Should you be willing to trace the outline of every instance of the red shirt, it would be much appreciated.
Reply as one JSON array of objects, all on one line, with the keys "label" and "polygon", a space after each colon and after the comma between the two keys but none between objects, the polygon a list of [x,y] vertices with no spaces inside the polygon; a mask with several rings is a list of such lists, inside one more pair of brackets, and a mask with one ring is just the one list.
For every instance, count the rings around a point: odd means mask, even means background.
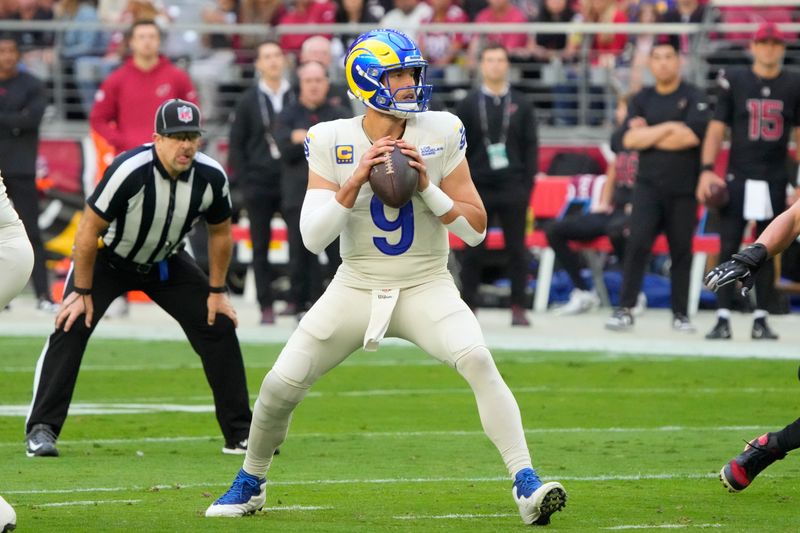
[{"label": "red shirt", "polygon": [[[441,33],[425,32],[421,27],[421,33],[419,39],[425,58],[429,63],[434,64],[440,60],[447,57],[450,51],[452,42],[455,42],[463,46],[466,40],[464,35],[459,33]],[[432,21],[433,16],[427,17],[423,20],[423,24],[434,23],[468,23],[469,19],[465,12],[457,5],[451,5],[447,10],[443,20]]]},{"label": "red shirt", "polygon": [[[527,18],[523,12],[515,6],[509,5],[507,10],[501,15],[497,15],[488,7],[480,11],[475,19],[475,23],[523,23],[528,22]],[[511,51],[516,48],[521,48],[526,46],[528,39],[527,34],[521,33],[500,33],[496,34],[487,34],[487,41],[502,44],[507,50]]]},{"label": "red shirt", "polygon": [[[623,32],[618,34],[599,34],[595,35],[592,44],[592,50],[599,54],[604,53],[609,53],[618,54],[622,52],[628,41],[628,36]],[[621,10],[617,9],[612,19],[612,23],[627,23],[628,19],[625,13]]]},{"label": "red shirt", "polygon": [[89,120],[91,128],[113,145],[118,153],[125,151],[152,140],[155,114],[158,108],[165,100],[179,98],[197,103],[197,95],[188,74],[174,65],[166,57],[161,57],[156,67],[149,71],[142,71],[129,59],[103,82],[95,96],[95,102],[90,114]]},{"label": "red shirt", "polygon": [[[312,0],[308,5],[304,12],[300,12],[295,9],[290,10],[281,17],[279,24],[327,24],[335,22],[336,5],[332,2]],[[316,34],[283,34],[280,39],[280,46],[286,52],[291,52],[295,53],[299,51],[304,41]],[[327,39],[331,39],[333,35],[326,35]]]}]

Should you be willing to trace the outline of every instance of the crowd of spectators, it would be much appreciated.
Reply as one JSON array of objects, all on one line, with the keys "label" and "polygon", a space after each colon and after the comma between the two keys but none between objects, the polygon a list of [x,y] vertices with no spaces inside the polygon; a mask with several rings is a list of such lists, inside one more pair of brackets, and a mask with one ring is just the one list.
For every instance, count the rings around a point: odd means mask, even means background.
[{"label": "crowd of spectators", "polygon": [[[703,22],[708,0],[205,0],[201,2],[186,0],[0,0],[0,19],[40,21],[51,20],[129,24],[142,19],[155,19],[165,32],[163,53],[174,61],[183,61],[196,84],[207,119],[225,121],[230,109],[219,109],[221,84],[253,77],[252,50],[274,27],[298,24],[364,23],[405,29],[416,37],[432,66],[430,75],[451,85],[468,86],[475,77],[478,51],[490,41],[505,45],[523,91],[552,93],[545,108],[553,107],[554,124],[570,125],[576,123],[577,79],[588,75],[592,110],[597,114],[593,122],[611,124],[615,93],[633,92],[652,82],[644,64],[652,42],[652,35],[617,33],[582,35],[578,33],[513,33],[501,31],[501,24],[530,22],[553,23],[578,21],[608,23]],[[25,68],[42,79],[51,79],[56,68],[65,75],[75,108],[87,113],[97,86],[128,54],[123,32],[91,30],[79,27],[65,32],[52,32],[34,28],[18,32]],[[756,10],[733,7],[719,9],[723,22],[790,22],[795,15],[790,7],[769,7]],[[264,35],[240,35],[168,30],[173,23],[216,24],[264,24]],[[466,23],[470,22],[498,24],[498,33],[479,34],[425,31],[428,23]],[[313,35],[284,33],[279,41],[290,60],[297,64],[302,45]],[[330,32],[317,34],[331,40],[332,63],[339,63],[355,35]],[[681,36],[682,53],[687,54],[693,45],[693,37]],[[733,43],[742,36],[734,33],[716,36],[722,43]],[[588,66],[578,64],[583,47],[588,50]]]}]

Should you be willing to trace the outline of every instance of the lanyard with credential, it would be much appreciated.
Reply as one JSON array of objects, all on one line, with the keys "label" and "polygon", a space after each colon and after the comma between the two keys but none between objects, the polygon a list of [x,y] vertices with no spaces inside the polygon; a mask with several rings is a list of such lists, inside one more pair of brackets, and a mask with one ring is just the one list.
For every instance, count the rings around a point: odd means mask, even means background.
[{"label": "lanyard with credential", "polygon": [[[510,123],[510,113],[511,102],[510,91],[503,96],[503,115],[500,136],[496,144],[501,144],[505,144]],[[481,93],[479,100],[479,110],[481,127],[484,143],[487,147],[492,144],[495,144],[491,142],[488,129],[488,120],[485,100],[488,95]]]},{"label": "lanyard with credential", "polygon": [[271,157],[276,160],[281,158],[280,151],[274,138],[270,130],[270,121],[269,112],[266,105],[266,99],[269,95],[263,94],[262,90],[258,90],[257,94],[264,132],[264,137],[269,148]]},{"label": "lanyard with credential", "polygon": [[486,108],[486,95],[482,94],[478,103],[482,134],[490,168],[493,170],[500,170],[509,167],[509,161],[506,146],[507,135],[510,124],[511,106],[511,96],[509,91],[503,98],[503,115],[500,134],[498,141],[494,143],[491,142],[488,129],[488,120]]}]

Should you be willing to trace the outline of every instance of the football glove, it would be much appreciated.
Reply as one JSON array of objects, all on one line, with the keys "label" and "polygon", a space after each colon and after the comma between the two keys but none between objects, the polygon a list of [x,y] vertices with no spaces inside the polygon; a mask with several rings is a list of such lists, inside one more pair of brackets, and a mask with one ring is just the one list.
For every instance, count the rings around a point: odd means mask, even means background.
[{"label": "football glove", "polygon": [[714,268],[706,275],[704,282],[709,289],[716,291],[721,287],[737,281],[742,282],[742,295],[746,296],[753,286],[754,282],[754,275],[758,270],[768,259],[768,252],[764,244],[756,243],[745,248],[732,256],[731,260],[723,263]]}]

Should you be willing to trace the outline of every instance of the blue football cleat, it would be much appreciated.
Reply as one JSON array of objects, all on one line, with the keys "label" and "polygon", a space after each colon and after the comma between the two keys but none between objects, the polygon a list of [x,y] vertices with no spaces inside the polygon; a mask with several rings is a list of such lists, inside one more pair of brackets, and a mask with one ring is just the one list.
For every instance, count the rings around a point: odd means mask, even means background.
[{"label": "blue football cleat", "polygon": [[561,484],[557,482],[543,483],[533,469],[527,468],[517,472],[512,490],[512,494],[518,506],[523,522],[528,525],[549,525],[551,515],[565,507],[567,498],[566,492]]},{"label": "blue football cleat", "polygon": [[205,517],[236,517],[254,513],[264,506],[266,499],[266,478],[258,478],[247,473],[241,468],[228,491],[211,505],[206,511]]}]

